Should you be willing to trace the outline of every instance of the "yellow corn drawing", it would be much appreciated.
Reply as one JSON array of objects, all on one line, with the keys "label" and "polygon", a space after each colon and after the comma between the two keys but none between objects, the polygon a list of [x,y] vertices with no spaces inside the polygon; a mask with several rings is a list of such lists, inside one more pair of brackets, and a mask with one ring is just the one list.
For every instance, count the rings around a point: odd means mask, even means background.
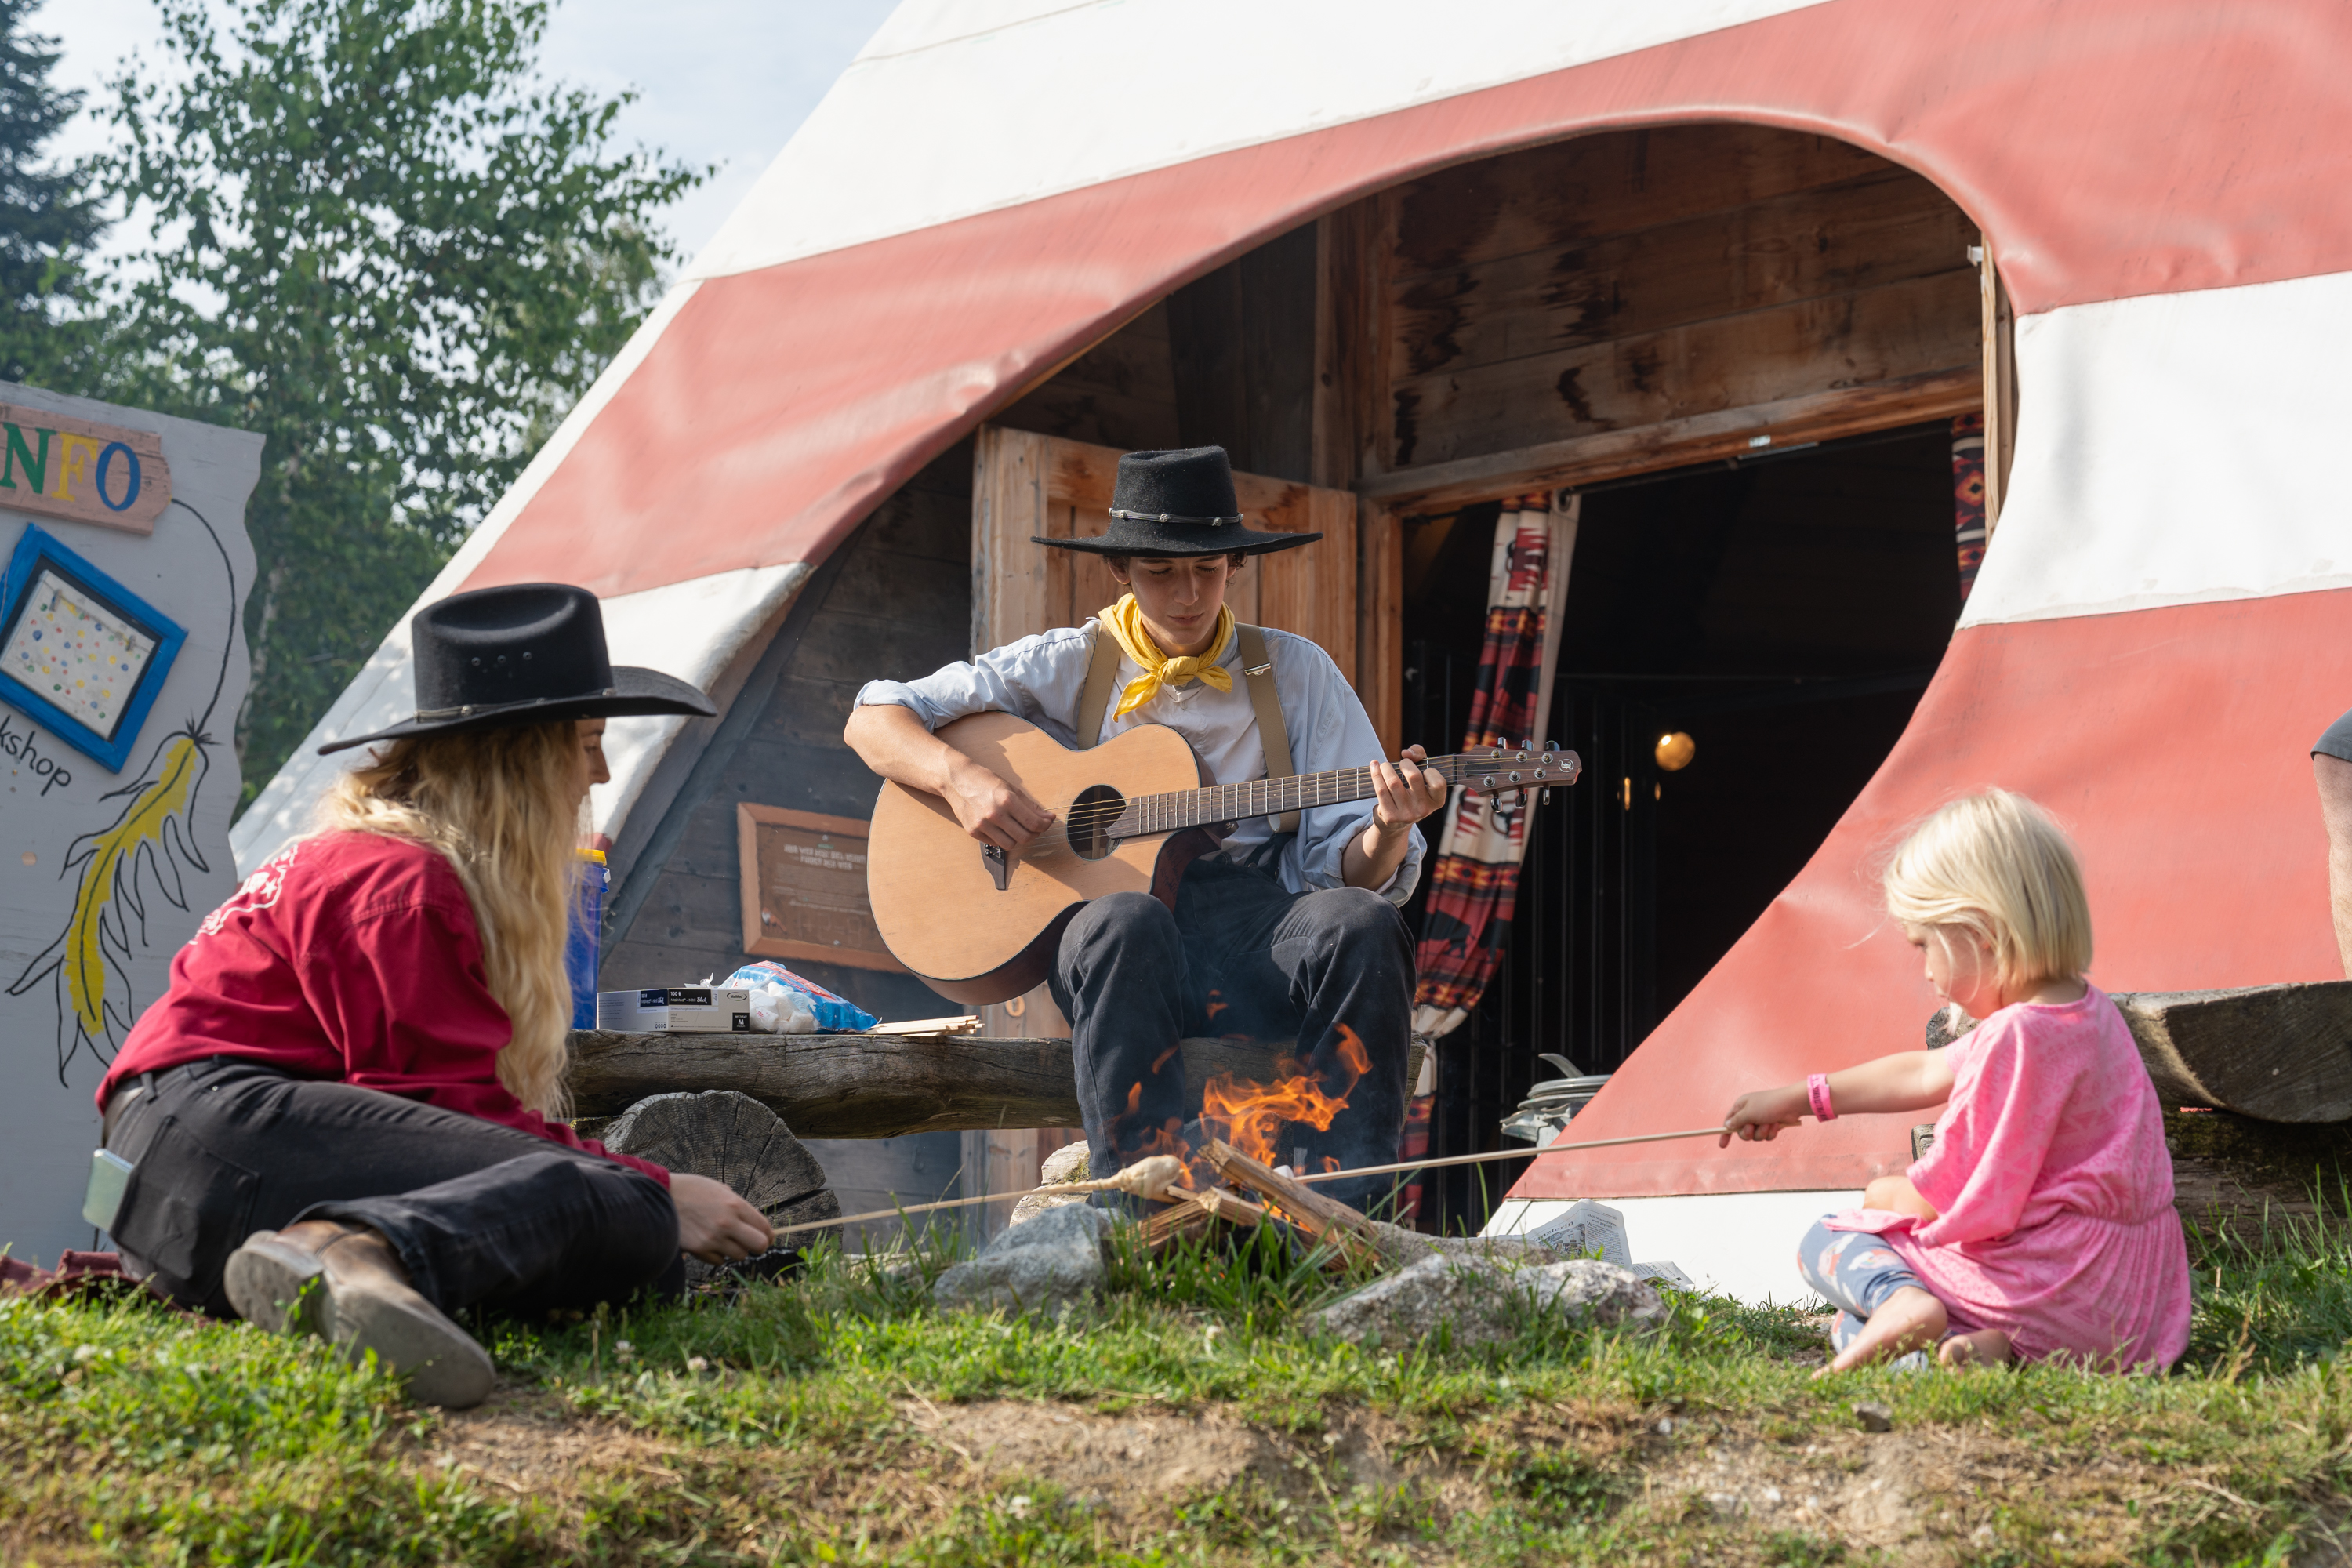
[{"label": "yellow corn drawing", "polygon": [[46,975],[55,974],[60,986],[59,1079],[76,1049],[86,1042],[102,1058],[109,1058],[137,1013],[123,969],[134,952],[131,921],[137,920],[139,944],[144,946],[146,878],[152,875],[165,899],[182,910],[188,907],[181,864],[200,871],[210,869],[194,846],[186,817],[207,769],[206,744],[199,735],[186,731],[168,738],[154,752],[148,776],[105,797],[130,797],[113,824],[75,840],[66,858],[65,871],[80,870],[71,919],[58,941],[36,958],[7,993],[20,995]]}]

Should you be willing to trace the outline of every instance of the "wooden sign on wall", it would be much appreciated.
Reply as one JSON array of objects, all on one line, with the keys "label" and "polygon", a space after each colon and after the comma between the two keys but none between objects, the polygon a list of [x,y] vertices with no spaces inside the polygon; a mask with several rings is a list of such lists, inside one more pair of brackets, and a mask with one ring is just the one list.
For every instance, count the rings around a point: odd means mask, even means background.
[{"label": "wooden sign on wall", "polygon": [[171,476],[160,437],[156,433],[94,423],[55,413],[0,404],[0,508],[149,534],[172,499]]},{"label": "wooden sign on wall", "polygon": [[866,851],[870,825],[865,821],[739,802],[737,813],[744,952],[757,957],[822,962],[859,968],[905,973],[904,966],[889,954],[872,917],[866,889]]}]

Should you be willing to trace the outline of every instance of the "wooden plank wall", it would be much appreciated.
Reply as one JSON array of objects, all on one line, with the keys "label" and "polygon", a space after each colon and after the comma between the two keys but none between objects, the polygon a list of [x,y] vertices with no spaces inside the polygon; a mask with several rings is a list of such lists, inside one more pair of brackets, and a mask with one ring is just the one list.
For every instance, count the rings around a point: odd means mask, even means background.
[{"label": "wooden plank wall", "polygon": [[[751,723],[721,728],[650,841],[653,883],[626,925],[607,934],[599,984],[608,989],[689,983],[743,963],[736,805],[744,802],[867,819],[879,783],[840,739],[856,690],[869,678],[919,676],[963,656],[970,613],[971,442],[962,442],[929,466],[876,510],[803,591],[740,697]],[[954,1194],[965,1160],[961,1135],[949,1131],[877,1141],[815,1141],[810,1145],[847,1212],[863,1212]],[[943,1016],[964,1011],[908,975],[795,962],[790,967],[887,1019]]]},{"label": "wooden plank wall", "polygon": [[[1976,273],[1966,254],[1976,229],[1929,181],[1835,140],[1753,127],[1695,126],[1588,137],[1462,165],[1370,199],[1344,227],[1378,258],[1369,333],[1377,363],[1352,369],[1381,388],[1360,488],[1397,498],[1429,486],[1499,493],[1547,470],[1570,471],[1580,443],[1617,456],[1621,471],[1654,466],[1676,434],[1713,434],[1731,452],[1750,437],[1737,411],[1767,410],[1759,428],[1872,403],[1861,423],[1888,426],[1975,405],[1981,355]],[[1639,430],[1662,433],[1649,445],[1621,438]]]}]

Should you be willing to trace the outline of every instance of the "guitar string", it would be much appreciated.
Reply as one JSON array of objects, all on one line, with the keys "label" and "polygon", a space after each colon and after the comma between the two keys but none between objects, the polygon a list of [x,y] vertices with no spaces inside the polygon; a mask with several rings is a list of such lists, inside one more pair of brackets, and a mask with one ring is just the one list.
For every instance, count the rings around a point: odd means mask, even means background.
[{"label": "guitar string", "polygon": [[[1262,780],[1073,805],[1064,818],[1072,826],[1092,829],[1133,813],[1155,824],[1143,831],[1159,831],[1158,823],[1192,815],[1179,804],[1211,796],[1215,807],[1200,806],[1199,823],[1263,816],[1364,798],[1373,793],[1369,767]],[[1454,785],[1517,759],[1511,753],[1487,757],[1464,755],[1433,759],[1427,763]],[[1514,788],[1539,787],[1570,782],[1539,777],[1496,787],[1496,794]],[[1197,824],[1176,821],[1170,826],[1192,826]]]},{"label": "guitar string", "polygon": [[[1065,815],[1066,828],[1094,834],[1132,814],[1138,818],[1138,834],[1150,834],[1213,822],[1267,816],[1365,798],[1372,795],[1370,769],[1367,767],[1259,780],[1074,805]],[[1429,760],[1425,765],[1440,773],[1451,786],[1517,761],[1541,768],[1559,752],[1529,751],[1459,753]],[[1538,778],[1496,787],[1496,794],[1515,788],[1545,787],[1555,781]],[[1182,803],[1198,801],[1211,796],[1211,805],[1186,809]]]}]

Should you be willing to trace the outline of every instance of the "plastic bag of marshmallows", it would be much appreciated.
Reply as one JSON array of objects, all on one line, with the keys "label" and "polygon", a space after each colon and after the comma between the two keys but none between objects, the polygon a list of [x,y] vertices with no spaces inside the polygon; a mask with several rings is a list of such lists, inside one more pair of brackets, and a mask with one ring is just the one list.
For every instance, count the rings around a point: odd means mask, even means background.
[{"label": "plastic bag of marshmallows", "polygon": [[754,1029],[777,1033],[858,1032],[872,1028],[878,1019],[838,995],[769,960],[742,965],[729,977],[727,984],[748,989]]}]

